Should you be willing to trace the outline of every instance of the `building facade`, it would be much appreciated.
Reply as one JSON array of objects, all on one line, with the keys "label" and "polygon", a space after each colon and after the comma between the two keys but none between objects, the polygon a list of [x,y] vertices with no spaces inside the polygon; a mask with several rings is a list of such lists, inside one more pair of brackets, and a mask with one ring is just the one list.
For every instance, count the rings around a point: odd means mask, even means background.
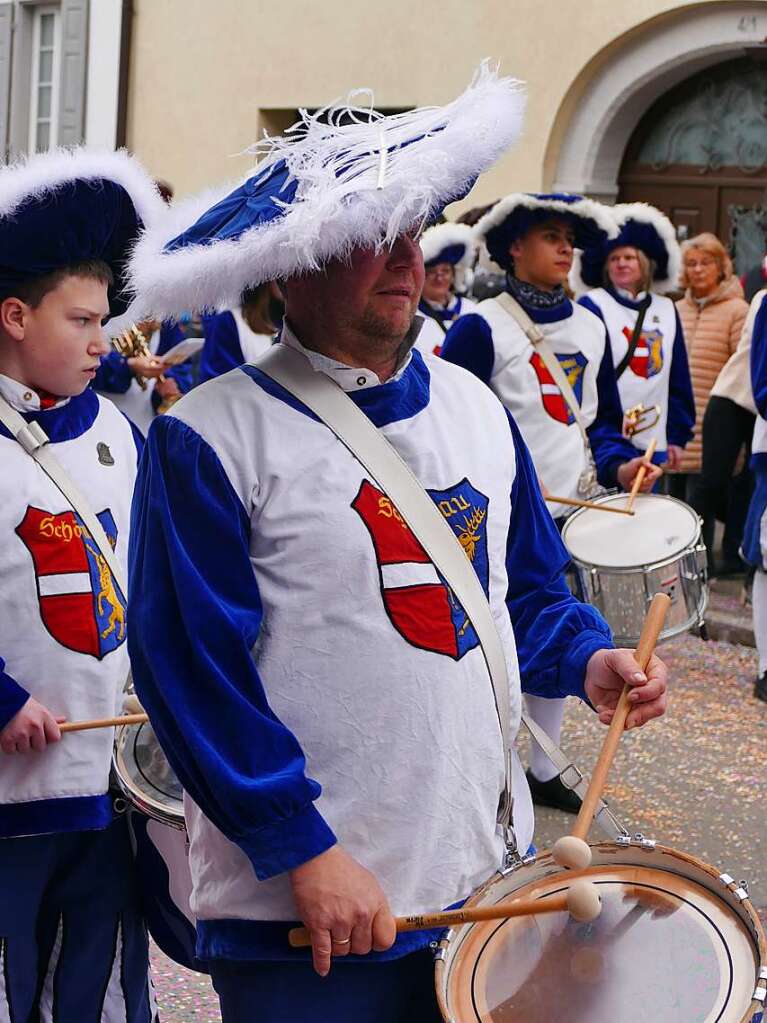
[{"label": "building facade", "polygon": [[762,0],[635,0],[616,4],[613,0],[403,0],[352,5],[335,0],[284,0],[279,6],[259,0],[0,0],[0,140],[7,156],[56,143],[128,144],[157,175],[171,181],[180,195],[241,174],[253,164],[246,148],[264,131],[280,131],[296,120],[298,108],[320,108],[357,86],[371,89],[378,109],[394,110],[450,100],[464,87],[481,58],[490,57],[527,85],[528,105],[525,133],[513,151],[480,180],[463,207],[485,203],[514,189],[579,191],[607,200],[645,198],[668,210],[682,235],[709,228],[731,242],[740,264],[767,233],[767,3]]},{"label": "building facade", "polygon": [[127,48],[130,37],[130,0],[0,0],[0,152],[4,160],[62,145],[86,144],[110,149],[125,143]]}]

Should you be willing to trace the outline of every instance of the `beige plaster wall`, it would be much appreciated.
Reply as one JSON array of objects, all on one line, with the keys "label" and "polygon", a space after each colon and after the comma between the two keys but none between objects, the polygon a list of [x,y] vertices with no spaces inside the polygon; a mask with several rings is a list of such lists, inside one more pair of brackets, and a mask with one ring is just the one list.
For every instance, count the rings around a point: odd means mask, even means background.
[{"label": "beige plaster wall", "polygon": [[559,110],[577,78],[579,91],[588,86],[582,73],[587,64],[597,73],[601,56],[644,23],[687,7],[707,5],[693,0],[459,0],[389,0],[372,4],[339,0],[195,0],[135,0],[128,109],[128,144],[154,172],[174,182],[180,195],[244,172],[253,161],[240,153],[259,133],[259,108],[279,110],[320,106],[360,85],[374,89],[378,107],[400,107],[449,101],[465,86],[478,62],[487,55],[500,61],[502,70],[527,82],[529,98],[525,132],[515,150],[477,184],[470,201],[480,203],[517,188],[537,189],[545,185],[544,162],[550,171],[557,141],[549,138]]}]

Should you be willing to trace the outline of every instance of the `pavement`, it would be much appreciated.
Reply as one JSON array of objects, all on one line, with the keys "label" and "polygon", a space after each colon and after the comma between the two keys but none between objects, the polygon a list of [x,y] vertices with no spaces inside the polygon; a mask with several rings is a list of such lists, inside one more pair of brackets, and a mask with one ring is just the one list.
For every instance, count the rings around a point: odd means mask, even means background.
[{"label": "pavement", "polygon": [[[764,824],[767,801],[767,705],[754,699],[752,691],[757,668],[754,647],[687,635],[665,643],[660,651],[670,668],[670,706],[664,718],[623,736],[608,782],[606,798],[627,829],[699,857],[735,878],[747,880],[752,900],[767,924],[767,829]],[[217,1003],[207,978],[176,966],[155,950],[153,954],[154,980],[163,1023],[220,1023]],[[592,769],[605,731],[587,707],[569,700],[561,743],[587,775]],[[558,811],[538,807],[535,843],[544,849],[568,830],[574,818]],[[715,604],[744,624],[750,612],[738,605],[737,593],[729,586],[714,589]]]}]

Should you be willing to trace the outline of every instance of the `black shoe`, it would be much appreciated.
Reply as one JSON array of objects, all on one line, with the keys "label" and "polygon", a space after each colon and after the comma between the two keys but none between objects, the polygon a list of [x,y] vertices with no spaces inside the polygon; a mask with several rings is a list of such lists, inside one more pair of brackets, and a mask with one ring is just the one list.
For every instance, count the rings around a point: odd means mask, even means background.
[{"label": "black shoe", "polygon": [[559,776],[545,782],[539,781],[529,769],[526,774],[533,801],[537,805],[550,807],[574,814],[579,812],[581,804],[581,798],[572,790],[567,788],[562,782]]},{"label": "black shoe", "polygon": [[757,678],[754,688],[754,697],[757,699],[767,703],[767,670],[761,676]]}]

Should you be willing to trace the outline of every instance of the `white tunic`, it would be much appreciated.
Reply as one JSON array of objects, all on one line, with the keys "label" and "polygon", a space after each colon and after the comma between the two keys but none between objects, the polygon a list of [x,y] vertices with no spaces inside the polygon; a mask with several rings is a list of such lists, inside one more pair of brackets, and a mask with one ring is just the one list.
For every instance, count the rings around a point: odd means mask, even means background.
[{"label": "white tunic", "polygon": [[[676,309],[671,299],[653,293],[645,315],[641,335],[631,360],[618,381],[618,388],[624,412],[640,403],[646,407],[659,406],[660,418],[654,427],[644,430],[631,438],[632,444],[640,450],[645,450],[653,438],[657,441],[657,451],[667,450],[667,429],[669,402],[669,385],[674,342],[677,330]],[[614,366],[618,366],[625,356],[638,318],[638,310],[620,302],[603,287],[588,292],[587,296],[600,310],[608,330]]]}]

